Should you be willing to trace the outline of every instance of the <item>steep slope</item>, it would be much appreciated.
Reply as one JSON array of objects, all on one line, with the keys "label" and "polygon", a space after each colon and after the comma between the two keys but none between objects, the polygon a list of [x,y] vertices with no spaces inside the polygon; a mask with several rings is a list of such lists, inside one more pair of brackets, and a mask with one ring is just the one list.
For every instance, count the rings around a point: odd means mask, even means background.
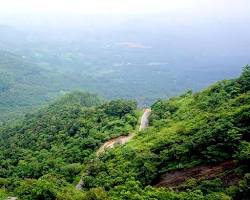
[{"label": "steep slope", "polygon": [[[249,196],[249,165],[250,154],[249,150],[250,144],[250,128],[249,124],[250,118],[250,67],[246,65],[242,74],[238,79],[222,81],[215,84],[200,93],[193,94],[189,92],[181,96],[167,100],[160,100],[152,105],[152,113],[150,121],[151,128],[138,134],[131,142],[124,146],[118,147],[109,151],[101,157],[93,159],[91,163],[87,163],[85,167],[85,174],[82,179],[86,189],[102,187],[107,191],[111,199],[226,199],[231,197],[235,199],[247,199]],[[183,181],[177,181],[169,185],[165,183],[165,188],[156,188],[151,186],[159,184],[162,178],[174,175],[174,173],[183,177]],[[225,169],[221,163],[227,161],[230,163],[236,163]],[[206,175],[202,170],[210,170],[210,176]],[[176,192],[169,190],[168,187],[174,187]],[[197,169],[195,173],[197,176],[191,174]]]}]

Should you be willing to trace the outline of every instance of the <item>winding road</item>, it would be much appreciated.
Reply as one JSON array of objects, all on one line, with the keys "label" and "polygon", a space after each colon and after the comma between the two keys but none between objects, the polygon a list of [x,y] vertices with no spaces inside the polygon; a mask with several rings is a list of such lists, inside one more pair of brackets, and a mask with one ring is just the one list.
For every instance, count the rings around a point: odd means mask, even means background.
[{"label": "winding road", "polygon": [[148,127],[149,121],[149,119],[148,119],[151,113],[151,109],[150,108],[146,108],[144,111],[143,115],[142,115],[140,124],[139,131],[140,131]]},{"label": "winding road", "polygon": [[[110,148],[114,148],[117,144],[118,145],[124,144],[131,140],[134,136],[134,134],[130,134],[127,136],[120,136],[116,138],[109,140],[102,145],[97,151],[96,154],[97,156],[104,152],[108,149]],[[141,131],[146,128],[147,128],[149,123],[149,119],[148,119],[151,113],[151,109],[149,108],[145,108],[147,109],[144,109],[143,115],[142,115],[139,128],[139,131]],[[82,180],[82,178],[76,186],[76,189],[81,189],[83,184]]]},{"label": "winding road", "polygon": [[[106,149],[116,147],[114,146],[124,144],[131,140],[134,136],[134,134],[130,134],[127,136],[120,136],[116,138],[110,140],[106,142],[97,150],[96,154],[98,155],[106,150]],[[151,110],[150,108],[146,108],[143,113],[143,114],[141,118],[140,124],[139,131],[141,131],[146,128],[148,127],[148,122],[149,122],[148,118],[151,112]]]},{"label": "winding road", "polygon": [[133,134],[131,134],[127,136],[120,136],[116,138],[110,140],[106,142],[97,150],[96,154],[99,155],[100,153],[105,152],[105,150],[109,148],[113,148],[117,145],[125,144],[126,143],[133,138]]}]

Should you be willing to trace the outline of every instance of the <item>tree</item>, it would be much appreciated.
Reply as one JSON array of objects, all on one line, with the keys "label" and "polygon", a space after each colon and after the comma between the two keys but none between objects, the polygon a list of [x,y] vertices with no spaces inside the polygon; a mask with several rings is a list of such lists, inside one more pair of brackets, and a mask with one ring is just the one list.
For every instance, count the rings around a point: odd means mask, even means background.
[{"label": "tree", "polygon": [[239,82],[241,86],[241,90],[242,92],[246,92],[250,90],[250,65],[247,65],[243,67],[243,71],[241,75],[238,80],[238,82]]},{"label": "tree", "polygon": [[137,103],[135,101],[127,100],[129,101],[121,100],[112,100],[114,101],[110,101],[105,109],[105,113],[112,116],[119,116],[117,117],[121,118],[127,114],[133,114],[133,112],[136,108],[137,107]]}]

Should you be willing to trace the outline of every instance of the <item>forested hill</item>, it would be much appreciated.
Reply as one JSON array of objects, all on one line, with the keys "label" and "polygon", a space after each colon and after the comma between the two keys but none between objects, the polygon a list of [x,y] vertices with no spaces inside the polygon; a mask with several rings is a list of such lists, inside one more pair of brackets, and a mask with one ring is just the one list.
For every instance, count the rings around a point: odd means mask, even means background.
[{"label": "forested hill", "polygon": [[[82,167],[81,163],[89,159],[90,157],[104,141],[123,135],[127,135],[133,130],[137,123],[136,104],[134,101],[127,101],[119,100],[108,102],[104,102],[95,95],[84,93],[76,92],[68,95],[47,107],[33,114],[26,115],[24,122],[10,123],[0,128],[0,187],[5,188],[12,191],[22,199],[52,199],[59,194],[59,190],[63,189],[74,188],[73,186],[78,180]],[[43,189],[48,190],[46,193]]]},{"label": "forested hill", "polygon": [[[72,93],[36,113],[27,115],[22,122],[8,123],[0,127],[0,196],[13,195],[26,200],[42,199],[75,200],[99,200],[103,199],[120,200],[203,199],[215,200],[222,199],[248,199],[249,195],[250,179],[249,163],[250,159],[250,67],[246,66],[238,79],[221,81],[198,93],[188,92],[180,96],[165,100],[156,101],[151,107],[150,125],[148,129],[140,132],[135,131],[139,116],[135,101],[117,100],[106,102],[91,94],[85,93]],[[107,151],[99,156],[94,153],[106,140],[130,133],[134,131],[135,137],[125,145],[121,145]],[[75,186],[82,175],[83,190],[76,190]],[[169,182],[163,179],[170,176],[175,181]]]},{"label": "forested hill", "polygon": [[[151,127],[145,131],[138,133],[134,139],[126,145],[115,148],[111,150],[100,158],[96,158],[86,164],[82,179],[86,190],[87,189],[102,187],[112,199],[136,199],[140,200],[149,199],[237,199],[249,199],[250,175],[249,171],[250,149],[250,67],[246,66],[243,71],[242,75],[238,78],[233,80],[224,80],[213,85],[201,92],[194,94],[191,91],[181,96],[165,100],[159,100],[152,105],[152,114],[150,120]],[[172,182],[168,180],[164,180],[164,178],[172,179]],[[164,188],[157,188],[159,184]]]},{"label": "forested hill", "polygon": [[39,106],[57,95],[58,91],[63,88],[67,89],[63,84],[60,75],[52,71],[43,68],[29,61],[24,57],[13,54],[9,52],[4,51],[0,51],[0,110],[1,114],[0,118],[0,122],[16,115],[21,115],[25,111],[30,111],[34,107]]}]

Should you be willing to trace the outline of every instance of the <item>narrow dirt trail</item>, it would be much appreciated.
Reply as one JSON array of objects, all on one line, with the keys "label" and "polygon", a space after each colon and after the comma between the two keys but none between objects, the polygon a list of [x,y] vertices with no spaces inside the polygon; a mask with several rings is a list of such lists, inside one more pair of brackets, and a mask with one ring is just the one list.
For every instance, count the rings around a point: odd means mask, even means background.
[{"label": "narrow dirt trail", "polygon": [[[96,154],[97,156],[104,152],[108,149],[110,148],[114,148],[117,145],[121,145],[126,143],[131,140],[134,136],[134,134],[130,134],[127,136],[120,136],[116,138],[109,140],[102,145],[97,151]],[[149,117],[151,113],[151,109],[150,108],[146,108],[143,113],[143,114],[141,118],[139,129],[139,131],[141,131],[146,128],[148,127]],[[81,189],[83,184],[82,180],[82,178],[76,186],[76,189],[80,190]]]}]

